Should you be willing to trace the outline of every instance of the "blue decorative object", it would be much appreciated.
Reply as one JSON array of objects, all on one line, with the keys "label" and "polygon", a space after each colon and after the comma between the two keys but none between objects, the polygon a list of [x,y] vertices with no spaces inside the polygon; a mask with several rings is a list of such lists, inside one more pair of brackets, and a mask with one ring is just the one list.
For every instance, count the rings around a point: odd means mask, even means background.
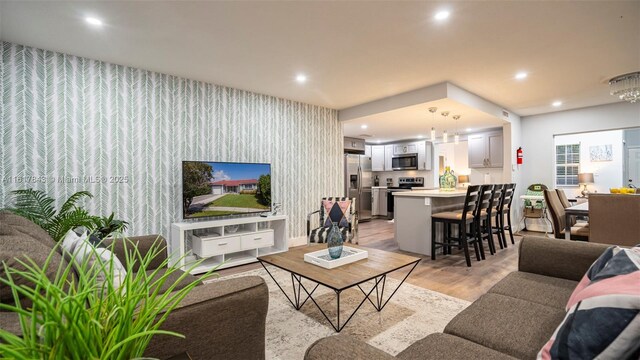
[{"label": "blue decorative object", "polygon": [[344,241],[341,233],[337,223],[333,222],[330,230],[327,237],[327,243],[329,254],[332,259],[337,259],[341,256],[343,249],[343,245]]}]

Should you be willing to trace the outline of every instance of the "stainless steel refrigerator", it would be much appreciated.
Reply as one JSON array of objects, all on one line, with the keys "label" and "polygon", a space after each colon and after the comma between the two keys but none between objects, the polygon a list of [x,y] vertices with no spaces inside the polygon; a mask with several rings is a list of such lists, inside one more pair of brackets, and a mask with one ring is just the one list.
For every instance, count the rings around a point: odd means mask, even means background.
[{"label": "stainless steel refrigerator", "polygon": [[359,221],[366,221],[371,220],[372,206],[372,184],[371,161],[371,157],[366,155],[345,154],[345,194],[350,198],[355,198]]}]

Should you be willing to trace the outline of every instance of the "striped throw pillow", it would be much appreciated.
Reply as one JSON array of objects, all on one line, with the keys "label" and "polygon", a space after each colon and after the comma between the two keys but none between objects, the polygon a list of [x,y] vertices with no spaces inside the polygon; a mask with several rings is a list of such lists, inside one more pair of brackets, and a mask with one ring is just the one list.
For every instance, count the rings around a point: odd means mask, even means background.
[{"label": "striped throw pillow", "polygon": [[640,359],[640,245],[630,249],[615,247],[608,248],[592,265],[574,291],[567,304],[567,314],[550,339],[538,354],[538,359]]}]

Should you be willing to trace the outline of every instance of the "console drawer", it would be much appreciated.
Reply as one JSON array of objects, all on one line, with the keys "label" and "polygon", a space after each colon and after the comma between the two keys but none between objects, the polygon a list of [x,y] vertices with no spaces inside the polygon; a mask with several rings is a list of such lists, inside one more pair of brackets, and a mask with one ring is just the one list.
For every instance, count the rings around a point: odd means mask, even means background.
[{"label": "console drawer", "polygon": [[192,247],[193,253],[201,257],[209,257],[226,253],[241,251],[241,237],[239,236],[219,238],[220,239],[204,239],[194,236],[192,239]]},{"label": "console drawer", "polygon": [[274,234],[272,230],[270,231],[263,231],[245,235],[241,235],[241,242],[243,250],[260,248],[265,247],[274,246]]}]

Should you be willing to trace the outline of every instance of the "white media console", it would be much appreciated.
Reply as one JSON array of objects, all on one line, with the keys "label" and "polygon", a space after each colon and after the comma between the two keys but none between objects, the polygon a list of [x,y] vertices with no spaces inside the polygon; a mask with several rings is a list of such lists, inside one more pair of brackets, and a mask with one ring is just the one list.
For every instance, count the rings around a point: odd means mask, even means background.
[{"label": "white media console", "polygon": [[186,271],[195,260],[206,259],[199,265],[190,271],[194,274],[203,273],[217,266],[220,269],[244,264],[256,261],[258,256],[281,252],[288,250],[287,215],[276,215],[264,217],[243,217],[220,220],[173,223],[171,227],[171,235],[169,244],[170,264],[175,265]]}]

